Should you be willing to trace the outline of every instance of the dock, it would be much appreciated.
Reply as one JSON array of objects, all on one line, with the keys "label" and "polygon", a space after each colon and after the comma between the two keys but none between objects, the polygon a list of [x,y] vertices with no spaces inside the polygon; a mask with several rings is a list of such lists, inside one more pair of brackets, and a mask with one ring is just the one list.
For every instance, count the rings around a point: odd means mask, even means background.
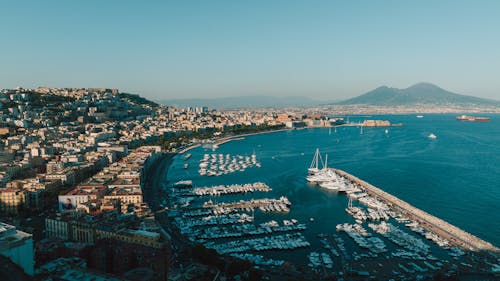
[{"label": "dock", "polygon": [[419,222],[421,227],[428,231],[436,234],[448,240],[457,246],[466,250],[477,251],[484,251],[498,254],[500,253],[500,249],[492,244],[477,237],[455,226],[424,211],[419,209],[400,199],[364,181],[344,171],[337,169],[332,169],[334,172],[350,181],[352,184],[357,185],[365,189],[366,193],[387,204],[392,208],[413,220]]}]

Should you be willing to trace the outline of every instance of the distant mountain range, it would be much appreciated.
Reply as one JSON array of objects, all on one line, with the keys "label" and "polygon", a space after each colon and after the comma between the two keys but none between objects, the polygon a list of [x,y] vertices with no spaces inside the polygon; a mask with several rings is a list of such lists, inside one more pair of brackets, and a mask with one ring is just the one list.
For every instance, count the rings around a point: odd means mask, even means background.
[{"label": "distant mountain range", "polygon": [[404,89],[401,89],[382,86],[357,97],[342,101],[337,102],[316,100],[308,97],[298,96],[279,97],[265,96],[240,96],[234,97],[212,98],[175,99],[158,101],[161,104],[182,107],[196,107],[207,106],[211,108],[251,108],[274,107],[314,106],[327,104],[344,105],[357,105],[359,104],[379,106],[410,106],[419,104],[424,105],[467,105],[492,106],[496,105],[500,106],[500,101],[493,100],[458,94],[450,92],[430,83],[419,83]]},{"label": "distant mountain range", "polygon": [[306,97],[296,96],[283,97],[261,96],[241,96],[237,97],[212,98],[200,99],[176,99],[159,101],[162,104],[183,107],[189,107],[187,106],[196,107],[207,106],[213,108],[248,108],[271,107],[283,107],[306,106],[311,106],[328,103],[328,102],[311,99]]},{"label": "distant mountain range", "polygon": [[430,105],[447,105],[451,104],[462,105],[500,105],[500,101],[486,99],[453,93],[443,89],[431,83],[419,83],[404,89],[391,88],[383,85],[369,92],[354,98],[335,103],[340,105],[361,104],[380,106],[394,106],[423,104]]}]

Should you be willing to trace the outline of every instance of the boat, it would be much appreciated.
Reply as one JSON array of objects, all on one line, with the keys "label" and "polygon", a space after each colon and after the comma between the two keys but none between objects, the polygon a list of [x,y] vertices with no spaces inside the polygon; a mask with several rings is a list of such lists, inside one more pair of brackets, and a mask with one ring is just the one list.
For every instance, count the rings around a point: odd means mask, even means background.
[{"label": "boat", "polygon": [[434,134],[432,133],[428,135],[428,138],[431,139],[435,139],[438,137]]},{"label": "boat", "polygon": [[468,115],[459,115],[461,116],[457,116],[456,119],[457,121],[474,122],[489,122],[491,118],[487,117],[472,116]]},{"label": "boat", "polygon": [[329,190],[339,190],[339,184],[335,181],[329,180],[331,181],[322,182],[318,185],[322,188]]},{"label": "boat", "polygon": [[179,181],[173,184],[173,187],[176,188],[191,188],[193,184],[192,181],[193,180],[182,180],[180,181]]},{"label": "boat", "polygon": [[389,132],[389,130],[387,129],[385,129],[385,134],[388,134]]},{"label": "boat", "polygon": [[425,116],[421,115],[417,115],[416,118],[423,118]]},{"label": "boat", "polygon": [[309,175],[313,175],[319,172],[319,164],[320,160],[321,162],[324,166],[323,162],[319,149],[320,148],[317,148],[314,156],[310,166],[308,170]]},{"label": "boat", "polygon": [[193,154],[189,153],[184,156],[184,160],[188,160],[192,155]]},{"label": "boat", "polygon": [[188,165],[190,164],[186,163],[183,165],[184,169],[186,169],[190,166]]}]

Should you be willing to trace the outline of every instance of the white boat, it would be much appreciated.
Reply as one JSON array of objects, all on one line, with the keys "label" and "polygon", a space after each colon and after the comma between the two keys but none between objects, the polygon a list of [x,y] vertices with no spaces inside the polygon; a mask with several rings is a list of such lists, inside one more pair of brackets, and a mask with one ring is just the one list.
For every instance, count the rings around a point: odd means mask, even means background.
[{"label": "white boat", "polygon": [[310,166],[308,170],[309,175],[313,175],[319,172],[319,162],[324,165],[319,149],[320,148],[317,148],[314,156]]},{"label": "white boat", "polygon": [[339,190],[339,184],[335,181],[325,181],[327,182],[322,182],[318,185],[322,188],[329,190]]},{"label": "white boat", "polygon": [[421,115],[417,115],[416,118],[423,118],[425,116]]},{"label": "white boat", "polygon": [[332,178],[329,174],[320,172],[317,173],[312,175],[311,175],[306,178],[307,181],[311,183],[320,184],[324,182],[327,182],[332,180]]},{"label": "white boat", "polygon": [[428,138],[431,139],[435,139],[438,137],[433,133],[432,133],[428,135]]},{"label": "white boat", "polygon": [[385,134],[388,134],[389,132],[389,130],[387,129],[385,129]]}]

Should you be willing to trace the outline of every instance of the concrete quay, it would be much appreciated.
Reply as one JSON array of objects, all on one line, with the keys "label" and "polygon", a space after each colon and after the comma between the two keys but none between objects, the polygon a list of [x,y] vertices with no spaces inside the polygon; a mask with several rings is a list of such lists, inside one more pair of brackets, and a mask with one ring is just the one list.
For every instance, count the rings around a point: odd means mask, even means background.
[{"label": "concrete quay", "polygon": [[371,196],[385,203],[395,210],[407,217],[419,223],[421,227],[446,239],[452,243],[466,250],[479,251],[485,251],[497,254],[500,254],[500,249],[492,244],[477,237],[447,222],[419,209],[400,199],[364,181],[348,173],[338,169],[333,169],[337,174],[345,178],[364,189]]}]

